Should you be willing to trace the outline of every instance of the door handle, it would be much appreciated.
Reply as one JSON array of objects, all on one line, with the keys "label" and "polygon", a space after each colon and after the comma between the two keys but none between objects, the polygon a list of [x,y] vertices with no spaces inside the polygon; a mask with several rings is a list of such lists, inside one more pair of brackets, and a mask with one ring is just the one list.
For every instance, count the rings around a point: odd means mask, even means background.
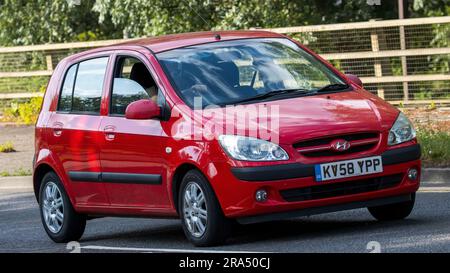
[{"label": "door handle", "polygon": [[105,135],[106,140],[111,141],[115,139],[115,128],[116,130],[115,126],[109,125],[107,126],[105,126],[103,130]]},{"label": "door handle", "polygon": [[54,136],[58,137],[62,135],[63,125],[63,123],[59,122],[54,122],[52,128]]}]

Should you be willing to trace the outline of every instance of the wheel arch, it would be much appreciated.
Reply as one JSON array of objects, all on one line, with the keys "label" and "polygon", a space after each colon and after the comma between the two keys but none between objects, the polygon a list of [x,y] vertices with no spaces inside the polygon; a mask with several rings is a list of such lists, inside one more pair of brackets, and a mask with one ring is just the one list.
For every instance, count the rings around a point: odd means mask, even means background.
[{"label": "wheel arch", "polygon": [[75,205],[75,201],[72,192],[68,177],[65,172],[61,162],[59,160],[49,149],[42,149],[37,154],[33,163],[33,187],[36,199],[39,203],[39,192],[41,183],[44,176],[49,172],[53,172],[57,175],[61,182],[64,190],[68,196],[72,204]]},{"label": "wheel arch", "polygon": [[183,177],[191,170],[197,170],[201,173],[203,173],[200,168],[198,168],[195,164],[191,163],[183,163],[176,168],[173,176],[171,185],[172,185],[171,189],[173,189],[171,191],[173,202],[174,207],[177,213],[179,213],[178,200],[179,191]]},{"label": "wheel arch", "polygon": [[56,173],[55,169],[48,164],[46,163],[41,163],[43,164],[39,164],[35,169],[33,173],[33,188],[36,199],[39,203],[39,192],[43,177],[49,172],[53,172]]}]

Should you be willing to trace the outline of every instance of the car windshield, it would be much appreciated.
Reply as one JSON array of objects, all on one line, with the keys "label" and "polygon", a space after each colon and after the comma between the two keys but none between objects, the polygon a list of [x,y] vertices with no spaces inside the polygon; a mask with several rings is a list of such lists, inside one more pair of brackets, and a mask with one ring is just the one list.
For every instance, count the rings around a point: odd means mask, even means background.
[{"label": "car windshield", "polygon": [[284,96],[293,96],[297,93],[302,94],[323,90],[330,86],[334,90],[341,90],[347,87],[345,82],[324,64],[298,46],[293,42],[285,38],[269,38],[264,39],[245,39],[204,44],[185,47],[158,53],[157,57],[176,90],[185,103],[191,107],[197,106],[197,102],[201,100],[202,107],[213,105],[223,106],[229,104],[267,99],[278,92]]}]

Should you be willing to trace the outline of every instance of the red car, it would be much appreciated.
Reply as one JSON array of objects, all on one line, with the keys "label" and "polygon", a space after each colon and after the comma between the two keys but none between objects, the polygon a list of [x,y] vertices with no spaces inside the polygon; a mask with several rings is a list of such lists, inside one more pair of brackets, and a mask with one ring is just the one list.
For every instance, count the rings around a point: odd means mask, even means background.
[{"label": "red car", "polygon": [[136,40],[121,44],[82,52],[68,57],[59,63],[49,82],[37,124],[34,163],[34,189],[40,208],[43,225],[50,238],[57,243],[77,240],[82,236],[87,219],[104,216],[135,216],[180,218],[185,235],[195,246],[207,246],[223,243],[235,222],[245,224],[366,207],[377,220],[393,220],[408,217],[413,207],[421,170],[420,149],[414,129],[408,119],[394,107],[362,88],[361,82],[356,76],[342,74],[321,58],[299,43],[283,35],[262,31],[227,31],[183,34]]}]

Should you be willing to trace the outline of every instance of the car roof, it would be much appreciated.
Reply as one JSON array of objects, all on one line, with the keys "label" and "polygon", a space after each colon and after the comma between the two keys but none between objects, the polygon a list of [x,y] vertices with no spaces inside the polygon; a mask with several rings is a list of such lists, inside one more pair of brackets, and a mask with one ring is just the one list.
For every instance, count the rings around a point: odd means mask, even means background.
[{"label": "car roof", "polygon": [[118,45],[133,45],[144,46],[156,53],[182,47],[213,42],[239,39],[262,38],[284,37],[284,36],[273,32],[257,30],[252,30],[244,31],[240,31],[219,31],[197,32],[176,34],[140,39],[126,42]]},{"label": "car roof", "polygon": [[[240,30],[238,31],[217,31],[195,32],[160,36],[147,38],[134,39],[124,42],[108,46],[96,48],[78,53],[70,56],[64,59],[66,61],[75,61],[79,58],[90,54],[113,50],[130,49],[140,48],[144,47],[151,50],[153,53],[157,53],[177,48],[188,46],[229,40],[259,38],[281,38],[286,36],[277,33],[261,30]],[[219,40],[217,35],[221,38]]]}]

